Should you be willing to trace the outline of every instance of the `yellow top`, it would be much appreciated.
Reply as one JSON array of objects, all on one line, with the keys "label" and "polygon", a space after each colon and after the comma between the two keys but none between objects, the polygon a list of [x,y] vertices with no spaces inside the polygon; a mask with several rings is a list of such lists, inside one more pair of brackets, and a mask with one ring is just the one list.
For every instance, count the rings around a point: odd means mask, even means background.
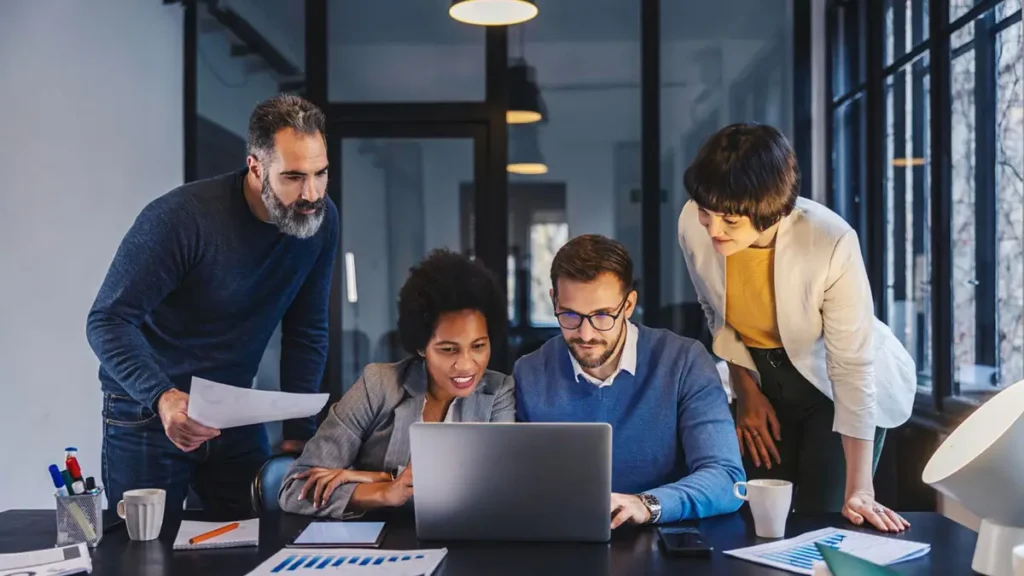
[{"label": "yellow top", "polygon": [[774,264],[775,248],[747,248],[727,257],[726,264],[726,321],[739,335],[744,344],[751,348],[766,349],[783,348],[779,333],[775,302],[774,277]]}]

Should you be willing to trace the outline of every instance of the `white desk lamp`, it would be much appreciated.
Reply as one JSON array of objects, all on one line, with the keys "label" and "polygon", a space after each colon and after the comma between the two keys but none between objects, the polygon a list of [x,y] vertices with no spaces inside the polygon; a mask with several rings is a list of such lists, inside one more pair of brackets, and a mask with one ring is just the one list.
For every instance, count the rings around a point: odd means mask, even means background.
[{"label": "white desk lamp", "polygon": [[1003,390],[980,407],[954,430],[936,451],[923,471],[922,480],[944,494],[956,500],[982,519],[972,563],[973,571],[989,576],[1012,576],[1012,550],[1017,545],[1024,544],[1024,380]]}]

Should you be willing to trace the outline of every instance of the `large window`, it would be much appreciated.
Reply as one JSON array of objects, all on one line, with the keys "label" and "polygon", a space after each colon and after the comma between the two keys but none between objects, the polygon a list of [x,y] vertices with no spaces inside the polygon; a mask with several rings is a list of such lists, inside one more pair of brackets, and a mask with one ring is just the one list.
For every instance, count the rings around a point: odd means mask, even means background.
[{"label": "large window", "polygon": [[[885,0],[885,11],[872,12],[865,1],[832,1],[828,6],[831,61],[832,131],[831,175],[833,204],[859,230],[865,242],[872,285],[885,287],[877,310],[916,359],[922,392],[929,393],[938,409],[962,408],[1024,378],[1024,115],[1021,108],[1024,85],[1020,0]],[[870,224],[878,212],[884,213],[884,232]]]}]

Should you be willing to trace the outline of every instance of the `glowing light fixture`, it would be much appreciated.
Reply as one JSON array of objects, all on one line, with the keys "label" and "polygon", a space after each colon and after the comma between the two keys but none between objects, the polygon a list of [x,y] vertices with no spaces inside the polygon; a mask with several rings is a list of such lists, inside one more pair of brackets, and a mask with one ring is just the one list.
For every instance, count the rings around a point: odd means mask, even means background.
[{"label": "glowing light fixture", "polygon": [[469,24],[485,26],[514,25],[533,19],[538,13],[538,8],[533,0],[452,0],[449,10],[449,15],[455,20]]},{"label": "glowing light fixture", "polygon": [[531,175],[545,174],[549,171],[539,147],[539,131],[537,125],[523,125],[510,128],[509,162],[508,160],[507,171],[514,174]]},{"label": "glowing light fixture", "polygon": [[536,73],[535,68],[527,64],[525,60],[520,58],[511,65],[508,70],[509,84],[509,103],[506,118],[508,124],[524,124],[538,122],[544,118],[545,108],[536,79]]}]

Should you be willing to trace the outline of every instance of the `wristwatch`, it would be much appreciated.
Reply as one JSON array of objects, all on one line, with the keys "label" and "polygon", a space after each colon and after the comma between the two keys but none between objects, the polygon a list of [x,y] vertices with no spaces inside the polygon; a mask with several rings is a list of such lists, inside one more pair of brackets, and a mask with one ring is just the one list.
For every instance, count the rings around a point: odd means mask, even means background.
[{"label": "wristwatch", "polygon": [[655,496],[647,493],[643,493],[638,495],[643,504],[646,506],[650,513],[650,517],[647,523],[650,524],[656,524],[660,518],[662,509],[660,502]]}]

